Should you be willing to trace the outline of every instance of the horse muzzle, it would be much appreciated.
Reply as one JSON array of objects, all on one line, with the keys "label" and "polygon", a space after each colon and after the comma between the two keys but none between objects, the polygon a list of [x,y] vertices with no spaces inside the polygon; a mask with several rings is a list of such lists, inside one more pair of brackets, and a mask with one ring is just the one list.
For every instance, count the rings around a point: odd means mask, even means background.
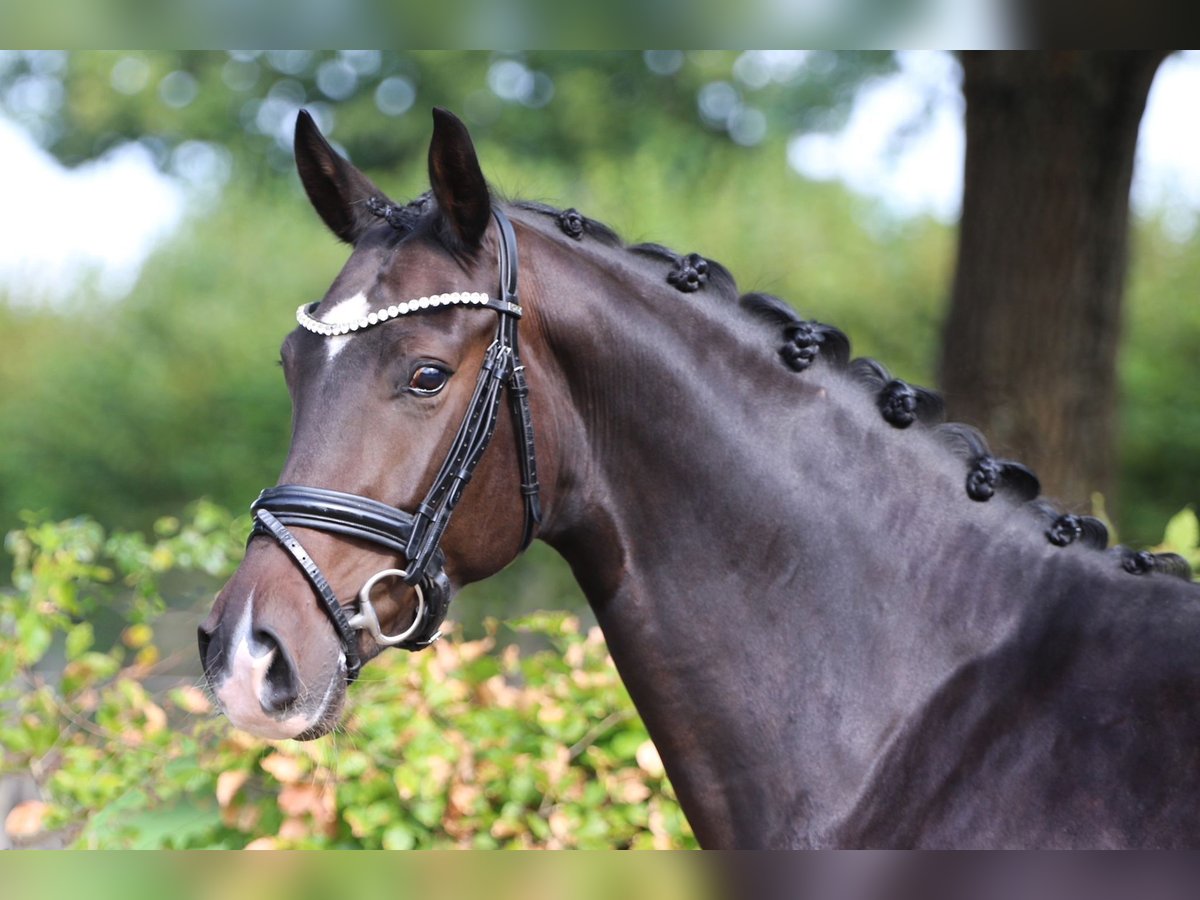
[{"label": "horse muzzle", "polygon": [[[400,554],[407,554],[416,517],[399,509],[359,495],[298,485],[282,485],[264,490],[251,508],[255,522],[250,537],[269,536],[279,543],[305,575],[343,645],[348,682],[356,679],[363,662],[359,649],[359,631],[364,631],[381,647],[397,647],[414,651],[423,649],[437,640],[450,603],[450,581],[444,570],[444,557],[439,548],[429,555],[422,568],[386,568],[369,577],[349,606],[342,605],[320,568],[287,526],[304,527],[368,541]],[[414,587],[417,601],[413,620],[401,633],[385,634],[371,598],[372,590],[387,577],[400,580]]]}]

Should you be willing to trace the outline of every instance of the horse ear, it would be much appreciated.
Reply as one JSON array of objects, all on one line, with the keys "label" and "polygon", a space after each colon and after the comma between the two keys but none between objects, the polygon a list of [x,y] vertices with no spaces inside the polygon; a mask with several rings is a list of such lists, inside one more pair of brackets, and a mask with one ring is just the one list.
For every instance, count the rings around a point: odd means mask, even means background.
[{"label": "horse ear", "polygon": [[301,110],[297,117],[294,140],[295,156],[299,176],[309,198],[319,215],[336,236],[347,243],[354,244],[377,218],[368,210],[367,201],[373,197],[384,203],[390,202],[382,192],[361,172],[337,153],[321,133],[312,117],[307,111]]},{"label": "horse ear", "polygon": [[468,248],[476,248],[480,243],[490,220],[491,200],[487,184],[480,167],[474,147],[467,129],[462,121],[445,109],[435,107],[433,111],[434,127],[428,158],[430,183],[441,214],[456,238]]}]

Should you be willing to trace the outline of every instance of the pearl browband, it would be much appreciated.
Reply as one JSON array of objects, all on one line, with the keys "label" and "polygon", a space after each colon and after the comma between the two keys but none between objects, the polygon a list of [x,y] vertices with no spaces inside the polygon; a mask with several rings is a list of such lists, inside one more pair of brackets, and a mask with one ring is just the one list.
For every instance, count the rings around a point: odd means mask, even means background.
[{"label": "pearl browband", "polygon": [[361,330],[397,317],[421,310],[454,305],[474,305],[490,308],[519,318],[523,312],[520,306],[507,301],[495,299],[482,292],[449,292],[411,300],[375,311],[354,322],[331,324],[315,319],[312,314],[319,305],[320,301],[302,305],[297,309],[296,316],[299,325],[312,333],[323,336],[338,336]]}]

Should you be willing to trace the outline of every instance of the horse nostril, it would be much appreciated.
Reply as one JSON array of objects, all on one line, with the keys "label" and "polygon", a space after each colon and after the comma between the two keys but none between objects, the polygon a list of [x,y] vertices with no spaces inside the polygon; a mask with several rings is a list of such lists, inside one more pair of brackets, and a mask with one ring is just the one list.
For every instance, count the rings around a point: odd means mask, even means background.
[{"label": "horse nostril", "polygon": [[212,641],[214,630],[208,628],[203,624],[198,627],[197,632],[199,655],[203,671],[207,675],[211,672],[215,671],[214,660],[209,660],[209,652],[212,646]]},{"label": "horse nostril", "polygon": [[292,661],[281,643],[271,631],[259,627],[253,631],[253,639],[261,647],[272,654],[271,661],[265,673],[262,691],[259,701],[264,710],[269,713],[280,713],[297,702],[299,695],[299,682]]},{"label": "horse nostril", "polygon": [[281,712],[294,704],[299,696],[298,681],[288,659],[282,654],[277,654],[273,659],[266,673],[264,685],[264,694],[259,700],[268,712],[276,713]]}]

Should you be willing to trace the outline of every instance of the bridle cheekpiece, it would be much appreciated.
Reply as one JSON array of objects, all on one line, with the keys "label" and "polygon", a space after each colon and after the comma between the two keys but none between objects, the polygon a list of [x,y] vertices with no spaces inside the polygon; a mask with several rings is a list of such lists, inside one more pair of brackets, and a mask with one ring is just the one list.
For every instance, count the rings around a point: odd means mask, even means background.
[{"label": "bridle cheekpiece", "polygon": [[[300,327],[325,338],[347,335],[414,312],[454,305],[480,306],[499,313],[495,336],[485,355],[470,402],[447,455],[424,498],[412,513],[365,496],[287,483],[263,490],[251,508],[254,519],[250,537],[269,536],[285,549],[305,575],[342,643],[348,680],[354,680],[362,666],[357,631],[366,630],[378,644],[418,651],[436,641],[450,602],[450,587],[440,543],[453,511],[489,443],[498,420],[501,394],[507,386],[517,440],[525,514],[521,548],[528,546],[542,517],[528,388],[519,355],[517,324],[522,312],[517,295],[517,249],[513,227],[501,209],[493,210],[499,233],[499,300],[481,292],[450,292],[423,297],[381,309],[351,323],[330,324],[313,317],[317,304],[305,304],[296,311]],[[405,568],[386,568],[370,577],[349,606],[342,605],[318,566],[287,526],[314,529],[371,542],[405,558]],[[399,578],[416,589],[417,606],[413,621],[402,633],[384,634],[369,596],[373,587],[386,578]]]}]

